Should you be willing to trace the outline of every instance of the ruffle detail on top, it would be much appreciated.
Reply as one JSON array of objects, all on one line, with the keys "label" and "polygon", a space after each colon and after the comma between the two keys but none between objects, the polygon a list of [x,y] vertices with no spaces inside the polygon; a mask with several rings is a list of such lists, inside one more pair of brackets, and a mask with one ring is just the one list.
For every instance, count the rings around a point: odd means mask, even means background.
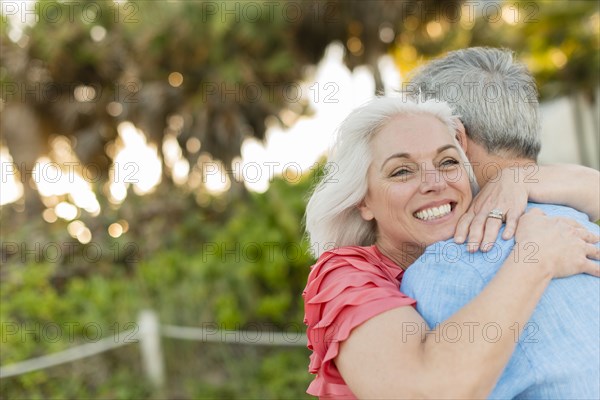
[{"label": "ruffle detail on top", "polygon": [[311,268],[307,285],[303,293],[305,308],[305,316],[304,321],[307,326],[308,348],[313,352],[310,357],[309,372],[317,375],[308,388],[307,393],[324,398],[332,397],[338,398],[355,398],[332,361],[338,354],[340,343],[347,339],[353,329],[376,315],[392,309],[415,304],[415,301],[399,291],[400,280],[404,270],[380,253],[376,246],[365,247],[349,246],[325,252]]}]

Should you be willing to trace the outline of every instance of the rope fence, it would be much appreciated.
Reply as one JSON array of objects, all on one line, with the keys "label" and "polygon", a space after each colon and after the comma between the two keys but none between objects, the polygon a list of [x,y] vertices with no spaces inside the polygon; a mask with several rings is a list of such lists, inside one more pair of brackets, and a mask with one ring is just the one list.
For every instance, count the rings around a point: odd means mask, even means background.
[{"label": "rope fence", "polygon": [[114,338],[110,337],[93,343],[88,343],[56,353],[27,360],[6,366],[0,367],[0,378],[5,378],[52,367],[62,364],[75,361],[79,359],[85,358],[129,344],[129,342],[115,342]]},{"label": "rope fence", "polygon": [[168,325],[163,325],[161,329],[161,336],[169,338],[187,340],[194,340],[206,342],[229,343],[263,346],[307,346],[306,334],[279,332],[245,331],[231,330],[217,330],[202,328],[193,328]]},{"label": "rope fence", "polygon": [[133,329],[119,333],[117,337],[108,337],[93,343],[88,343],[55,353],[0,367],[0,379],[12,377],[56,366],[92,356],[127,345],[139,343],[142,361],[146,377],[157,388],[164,386],[165,380],[164,360],[161,343],[161,337],[173,339],[220,343],[249,345],[251,346],[306,347],[308,337],[303,333],[297,333],[227,330],[176,326],[172,325],[161,325],[157,314],[151,310],[144,310],[138,314],[138,327]]}]

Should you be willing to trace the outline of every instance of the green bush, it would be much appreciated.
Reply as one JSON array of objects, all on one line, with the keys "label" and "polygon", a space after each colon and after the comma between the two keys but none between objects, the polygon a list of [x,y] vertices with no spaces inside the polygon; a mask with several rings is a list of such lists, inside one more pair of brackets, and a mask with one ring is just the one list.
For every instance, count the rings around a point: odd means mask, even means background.
[{"label": "green bush", "polygon": [[[95,233],[95,241],[104,249],[131,249],[135,254],[116,254],[112,250],[92,262],[84,257],[85,246],[80,246],[68,259],[50,260],[37,256],[24,262],[18,257],[9,257],[2,271],[0,312],[2,343],[0,361],[3,366],[109,337],[135,327],[138,311],[149,308],[157,311],[162,324],[242,330],[289,331],[291,339],[304,331],[302,293],[312,260],[303,236],[302,220],[306,193],[312,180],[309,176],[296,185],[277,179],[265,194],[249,194],[242,200],[233,201],[220,213],[213,207],[198,209],[185,193],[178,193],[183,209],[180,218],[159,214],[148,220],[130,218],[131,232],[117,239]],[[311,378],[307,371],[309,351],[304,347],[268,347],[184,341],[162,338],[168,385],[161,391],[154,391],[144,377],[140,360],[139,345],[135,343],[75,362],[2,380],[0,386],[3,398],[297,398],[308,397],[304,392]],[[33,222],[13,232],[7,240],[29,240],[32,230],[37,232],[36,241],[69,241],[60,222],[38,231]],[[153,249],[146,235],[164,242],[164,247]],[[108,221],[119,216],[108,211],[103,217]],[[145,201],[161,201],[159,194]],[[140,198],[135,200],[142,207],[145,202]],[[214,199],[215,204],[226,200]]]}]

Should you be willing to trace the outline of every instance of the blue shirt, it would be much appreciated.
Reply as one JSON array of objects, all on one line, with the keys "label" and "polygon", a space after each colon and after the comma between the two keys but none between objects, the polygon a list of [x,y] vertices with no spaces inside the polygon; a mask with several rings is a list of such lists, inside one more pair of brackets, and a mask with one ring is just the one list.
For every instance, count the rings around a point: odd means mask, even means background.
[{"label": "blue shirt", "polygon": [[[580,274],[571,277],[551,280],[528,322],[520,333],[522,327],[516,326],[508,332],[499,331],[500,326],[492,322],[482,323],[477,331],[491,341],[498,340],[499,335],[513,335],[518,342],[512,357],[489,398],[548,399],[600,399],[600,279],[589,275]],[[436,243],[428,247],[420,258],[405,271],[400,290],[417,301],[417,309],[431,328],[444,321],[474,298],[494,276],[509,255],[514,244],[514,239],[505,241],[499,237],[489,253],[469,253],[464,245],[459,245],[450,240]],[[548,215],[572,218],[597,235],[600,228],[589,221],[586,215],[568,207],[553,205],[529,204],[541,209]],[[473,326],[455,326],[451,325],[441,333],[443,340],[456,340],[456,334],[474,334]],[[525,261],[536,262],[536,244],[532,243],[519,257]]]}]

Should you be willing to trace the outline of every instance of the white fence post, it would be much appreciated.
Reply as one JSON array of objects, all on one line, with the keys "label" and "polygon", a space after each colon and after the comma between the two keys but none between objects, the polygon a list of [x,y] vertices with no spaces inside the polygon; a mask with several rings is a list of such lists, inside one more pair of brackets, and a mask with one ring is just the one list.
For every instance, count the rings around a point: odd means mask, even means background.
[{"label": "white fence post", "polygon": [[157,314],[153,311],[149,310],[142,310],[138,316],[139,337],[141,350],[142,361],[145,373],[147,377],[157,390],[163,388],[165,381],[164,366],[160,338],[160,326]]}]

